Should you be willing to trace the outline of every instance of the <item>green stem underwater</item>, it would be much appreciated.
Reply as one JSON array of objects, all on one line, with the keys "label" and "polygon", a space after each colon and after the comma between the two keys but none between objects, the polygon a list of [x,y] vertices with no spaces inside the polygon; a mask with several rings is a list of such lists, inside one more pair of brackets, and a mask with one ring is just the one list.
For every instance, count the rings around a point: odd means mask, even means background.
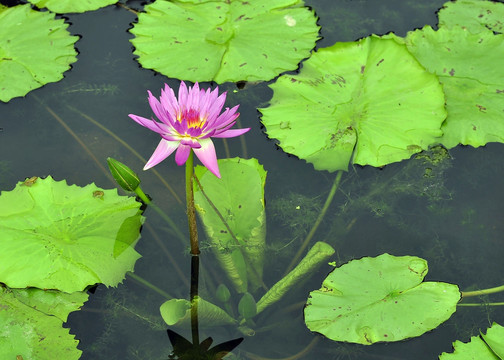
[{"label": "green stem underwater", "polygon": [[341,169],[337,174],[329,193],[327,197],[324,205],[321,211],[312,228],[302,244],[298,251],[292,259],[284,274],[284,277],[292,270],[299,260],[307,246],[308,246],[313,236],[318,228],[324,217],[333,199],[342,177],[343,172]]}]

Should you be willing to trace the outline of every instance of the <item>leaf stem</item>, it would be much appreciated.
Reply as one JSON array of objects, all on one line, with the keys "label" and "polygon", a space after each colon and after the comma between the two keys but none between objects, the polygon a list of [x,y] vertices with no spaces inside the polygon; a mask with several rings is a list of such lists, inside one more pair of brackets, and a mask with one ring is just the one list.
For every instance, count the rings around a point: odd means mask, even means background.
[{"label": "leaf stem", "polygon": [[504,302],[498,302],[494,303],[460,303],[456,305],[459,306],[465,306],[469,307],[482,306],[503,306],[504,304]]},{"label": "leaf stem", "polygon": [[467,297],[484,295],[489,294],[500,292],[504,291],[504,285],[497,287],[479,290],[474,291],[462,292],[461,293],[463,298]]},{"label": "leaf stem", "polygon": [[323,219],[333,199],[342,177],[343,172],[341,169],[337,174],[329,193],[327,197],[324,205],[321,211],[312,228],[301,246],[296,254],[292,259],[284,274],[284,277],[291,271],[302,255],[304,251],[308,245]]}]

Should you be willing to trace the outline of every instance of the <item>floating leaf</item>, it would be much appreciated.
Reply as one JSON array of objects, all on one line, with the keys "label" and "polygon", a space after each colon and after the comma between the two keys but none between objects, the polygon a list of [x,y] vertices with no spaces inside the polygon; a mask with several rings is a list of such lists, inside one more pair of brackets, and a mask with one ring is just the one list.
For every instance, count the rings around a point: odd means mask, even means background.
[{"label": "floating leaf", "polygon": [[504,327],[494,322],[490,328],[488,329],[486,334],[481,334],[481,336],[486,343],[491,349],[500,359],[504,359]]},{"label": "floating leaf", "polygon": [[260,109],[268,137],[278,139],[283,150],[309,162],[318,170],[346,170],[352,157],[355,164],[381,166],[408,158],[412,155],[426,149],[442,134],[440,127],[446,116],[443,91],[436,76],[427,72],[393,35],[385,37],[372,36],[351,43],[337,43],[331,47],[320,49],[305,62],[299,74],[281,76],[271,87],[274,92],[270,107]]},{"label": "floating leaf", "polygon": [[26,289],[10,289],[15,297],[18,301],[39,311],[49,316],[57,316],[62,322],[66,322],[68,317],[69,313],[80,309],[80,308],[88,298],[88,294],[85,292],[75,292],[71,294],[55,290],[45,290],[34,288],[30,288]]},{"label": "floating leaf", "polygon": [[[191,328],[191,303],[189,300],[181,299],[172,299],[163,303],[160,307],[160,312],[163,319],[169,326],[179,326],[187,328]],[[197,303],[199,324],[203,327],[209,327],[235,324],[236,320],[231,317],[222,309],[216,305],[213,304],[198,297]]]},{"label": "floating leaf", "polygon": [[464,343],[458,340],[453,343],[454,351],[453,353],[442,353],[439,357],[440,360],[500,360],[502,359],[495,355],[492,351],[479,336],[474,336],[469,343]]},{"label": "floating leaf", "polygon": [[1,192],[0,198],[0,281],[14,288],[34,287],[60,290],[70,293],[83,290],[86,286],[98,283],[114,286],[121,282],[127,271],[133,271],[134,264],[140,256],[133,248],[139,237],[139,229],[143,221],[139,208],[141,204],[131,197],[119,196],[116,190],[103,190],[92,184],[82,187],[66,185],[66,181],[55,181],[50,177],[41,180],[35,177],[23,182],[18,183],[14,190]]},{"label": "floating leaf", "polygon": [[55,19],[55,15],[50,12],[40,12],[32,10],[29,4],[0,9],[0,100],[6,102],[15,97],[23,96],[30,91],[50,82],[55,82],[63,78],[63,73],[69,69],[71,63],[75,62],[77,53],[74,48],[74,43],[78,40],[78,36],[71,36],[66,29],[68,25],[61,19]]},{"label": "floating leaf", "polygon": [[[195,206],[202,220],[207,235],[213,247],[214,253],[238,292],[253,291],[262,281],[266,227],[264,205],[264,191],[266,172],[256,159],[246,159],[235,158],[217,160],[222,177],[221,179],[217,178],[204,166],[196,166],[195,173],[202,186],[205,193],[215,206],[229,226],[235,238],[229,232],[222,220],[205,197],[196,183],[194,189]],[[249,290],[249,280],[253,288]]]},{"label": "floating leaf", "polygon": [[305,308],[305,323],[311,331],[318,332],[333,340],[369,345],[381,341],[397,341],[417,336],[435,328],[450,317],[456,311],[456,305],[460,298],[460,293],[456,285],[438,282],[421,282],[428,271],[427,262],[423,259],[411,256],[396,257],[388,254],[383,254],[375,258],[364,258],[352,261],[332,271],[323,282],[321,289],[311,292]]},{"label": "floating leaf", "polygon": [[261,298],[257,304],[257,313],[261,312],[267,307],[281,299],[289,289],[297,284],[304,277],[309,275],[322,263],[334,254],[335,250],[328,244],[323,242],[316,242],[306,255],[295,268],[279,281]]},{"label": "floating leaf", "polygon": [[145,68],[153,69],[169,77],[193,81],[214,81],[218,83],[243,80],[251,81],[270,80],[282,72],[296,69],[300,61],[309,56],[318,38],[318,28],[313,11],[303,6],[303,0],[266,0],[244,1],[239,0],[211,1],[190,0],[172,1],[157,0],[153,3],[145,6],[145,13],[139,13],[138,22],[130,31],[135,36],[131,41],[135,48],[134,54],[138,55],[140,64]]},{"label": "floating leaf", "polygon": [[[78,341],[70,334],[68,329],[62,327],[62,320],[58,317],[52,316],[45,312],[52,306],[59,307],[62,302],[67,302],[69,296],[60,294],[56,296],[51,295],[41,302],[45,303],[41,312],[34,302],[26,305],[24,296],[0,286],[0,353],[3,359],[18,359],[20,355],[24,359],[51,360],[55,359],[76,360],[80,358],[82,352],[77,349]],[[34,290],[37,298],[45,297],[40,290]],[[67,308],[68,313],[78,308],[71,309]],[[60,296],[67,297],[67,299],[61,299]],[[81,298],[77,302],[85,299]]]},{"label": "floating leaf", "polygon": [[444,135],[440,142],[448,148],[454,147],[460,143],[464,145],[470,145],[475,147],[482,146],[489,142],[504,142],[504,67],[494,65],[501,63],[504,56],[504,35],[495,35],[489,30],[483,30],[476,34],[472,34],[468,31],[460,27],[454,26],[450,29],[444,28],[434,31],[429,25],[420,30],[408,33],[406,40],[407,47],[428,70],[438,75],[445,91],[448,116],[442,128]]},{"label": "floating leaf", "polygon": [[78,1],[72,0],[27,0],[31,3],[35,5],[39,8],[46,8],[53,12],[61,14],[62,13],[80,13],[95,10],[118,2],[118,0],[82,0]]},{"label": "floating leaf", "polygon": [[474,0],[460,0],[456,1],[448,1],[438,13],[439,23],[439,27],[446,27],[450,28],[454,26],[461,26],[473,33],[478,33],[483,29],[487,29],[500,33],[504,33],[504,4],[490,1]]}]

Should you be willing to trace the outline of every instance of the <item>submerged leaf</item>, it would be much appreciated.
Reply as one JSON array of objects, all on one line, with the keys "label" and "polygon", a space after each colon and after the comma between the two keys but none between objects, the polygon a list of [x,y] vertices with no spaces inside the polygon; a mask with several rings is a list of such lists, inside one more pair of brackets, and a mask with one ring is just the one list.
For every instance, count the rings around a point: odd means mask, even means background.
[{"label": "submerged leaf", "polygon": [[504,142],[504,66],[495,66],[501,63],[504,56],[504,35],[495,35],[489,30],[483,30],[475,35],[463,28],[455,26],[449,29],[444,27],[434,31],[429,25],[421,29],[407,34],[406,41],[408,48],[417,59],[430,71],[438,75],[445,91],[448,116],[442,128],[444,134],[440,142],[449,149],[460,144],[477,147],[482,146],[489,142]]},{"label": "submerged leaf", "polygon": [[[160,307],[160,312],[163,319],[169,326],[178,326],[186,328],[191,328],[191,301],[184,299],[172,299],[163,303]],[[213,304],[198,297],[197,301],[199,324],[203,327],[210,327],[235,324],[236,320],[234,319],[218,306]]]},{"label": "submerged leaf", "polygon": [[274,92],[270,107],[260,110],[269,137],[278,139],[283,150],[309,162],[318,170],[346,170],[352,158],[354,164],[380,166],[408,158],[412,155],[426,149],[442,134],[440,127],[446,116],[443,91],[436,76],[426,71],[393,34],[386,37],[371,36],[351,43],[337,43],[331,47],[320,49],[305,62],[299,74],[281,76],[271,87]]},{"label": "submerged leaf", "polygon": [[335,251],[329,244],[322,242],[316,242],[306,255],[295,268],[284,277],[271,287],[269,291],[261,298],[257,304],[257,313],[262,312],[265,308],[278,301],[284,296],[287,291],[298,283],[303,277],[307,276],[331,256],[333,255]]},{"label": "submerged leaf", "polygon": [[294,70],[302,59],[308,57],[318,38],[319,28],[316,24],[316,18],[311,10],[303,6],[303,0],[266,0],[244,1],[239,0],[215,1],[204,1],[194,0],[172,1],[158,0],[144,8],[146,12],[139,14],[138,21],[130,31],[135,37],[131,40],[142,67],[156,70],[169,77],[193,81],[214,81],[218,83],[243,80],[249,81],[268,80],[273,78],[283,71]]},{"label": "submerged leaf", "polygon": [[218,161],[222,179],[216,177],[204,166],[196,166],[195,173],[201,184],[204,192],[223,217],[232,232],[232,235],[196,183],[194,187],[195,206],[201,218],[213,250],[217,258],[238,292],[242,293],[255,290],[262,282],[266,228],[264,204],[264,191],[266,172],[256,159],[248,159],[235,158],[231,159],[222,159]]},{"label": "submerged leaf", "polygon": [[50,12],[40,12],[32,10],[29,4],[0,9],[0,100],[6,102],[15,97],[23,96],[30,91],[40,87],[47,83],[57,81],[63,78],[63,73],[69,69],[71,63],[75,62],[77,53],[73,44],[78,40],[78,36],[71,36],[66,29],[68,26],[63,19],[55,19],[55,15]]},{"label": "submerged leaf", "polygon": [[121,282],[127,271],[133,271],[134,264],[140,256],[133,248],[139,238],[139,230],[143,220],[139,209],[141,204],[132,197],[119,196],[116,190],[103,190],[92,184],[82,187],[66,185],[66,181],[54,181],[51,177],[40,179],[35,178],[19,183],[13,191],[5,191],[0,194],[0,235],[0,281],[14,288],[35,287],[49,289],[56,289],[70,293],[83,290],[87,286],[97,283],[114,286]]},{"label": "submerged leaf", "polygon": [[417,257],[409,256],[396,257],[386,253],[375,258],[364,258],[352,261],[332,271],[324,281],[320,290],[312,291],[305,307],[305,323],[310,330],[320,333],[333,340],[369,345],[381,341],[397,341],[417,336],[435,328],[450,317],[456,311],[456,305],[460,298],[460,293],[456,285],[438,282],[421,282],[428,271],[426,260]]}]

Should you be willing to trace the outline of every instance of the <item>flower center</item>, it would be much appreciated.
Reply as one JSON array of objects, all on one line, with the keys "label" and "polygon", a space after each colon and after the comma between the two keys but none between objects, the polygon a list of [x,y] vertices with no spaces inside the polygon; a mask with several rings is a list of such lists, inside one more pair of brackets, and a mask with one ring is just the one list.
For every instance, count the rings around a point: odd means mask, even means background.
[{"label": "flower center", "polygon": [[206,118],[206,116],[202,117],[199,111],[195,109],[191,108],[189,109],[184,109],[180,115],[179,116],[179,122],[182,122],[184,119],[187,123],[187,127],[190,128],[200,128],[204,125]]}]

